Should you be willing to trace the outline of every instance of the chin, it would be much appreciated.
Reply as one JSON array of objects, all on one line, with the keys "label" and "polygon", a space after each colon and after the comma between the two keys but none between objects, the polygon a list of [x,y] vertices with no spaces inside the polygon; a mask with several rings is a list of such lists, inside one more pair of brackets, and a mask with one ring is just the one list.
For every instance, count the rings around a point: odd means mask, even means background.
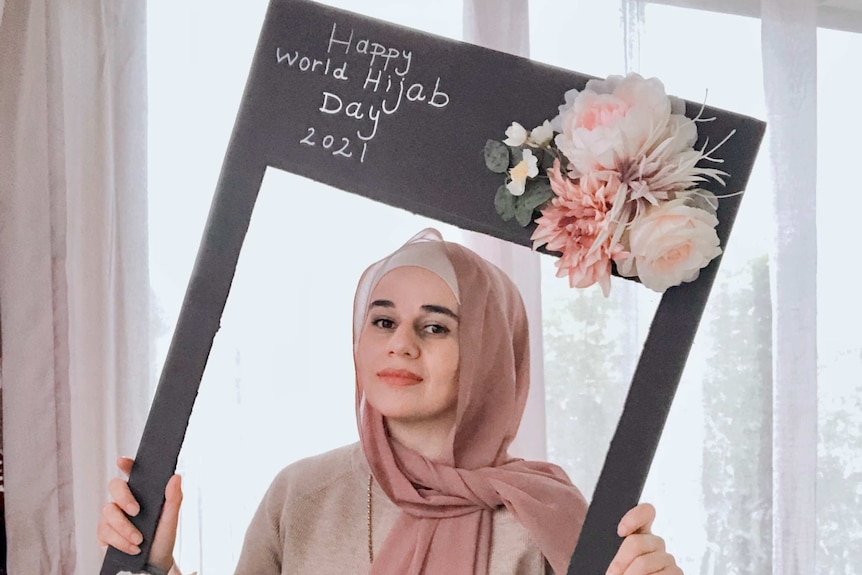
[{"label": "chin", "polygon": [[423,414],[412,408],[408,405],[404,405],[404,401],[399,401],[392,398],[383,398],[368,393],[366,397],[369,404],[379,412],[386,418],[407,421],[414,419],[421,418]]},{"label": "chin", "polygon": [[367,393],[366,398],[367,402],[386,419],[390,419],[407,422],[418,419],[422,419],[424,414],[401,401],[391,397],[381,397],[382,394]]},{"label": "chin", "polygon": [[374,386],[370,386],[365,389],[365,400],[385,417],[404,417],[409,415],[412,410],[409,405],[405,405],[404,399],[397,397],[399,391]]},{"label": "chin", "polygon": [[385,418],[407,424],[427,423],[448,418],[451,414],[452,409],[449,401],[445,401],[441,398],[436,402],[429,402],[427,397],[411,394],[412,388],[397,389],[386,386],[369,386],[365,389],[366,401]]}]

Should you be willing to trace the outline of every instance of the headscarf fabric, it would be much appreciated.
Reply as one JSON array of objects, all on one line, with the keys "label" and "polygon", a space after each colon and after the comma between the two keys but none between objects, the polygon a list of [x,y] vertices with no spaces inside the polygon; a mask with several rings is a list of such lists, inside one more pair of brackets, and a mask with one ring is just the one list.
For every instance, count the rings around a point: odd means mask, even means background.
[{"label": "headscarf fabric", "polygon": [[357,380],[356,407],[361,446],[376,481],[402,512],[371,566],[370,575],[488,575],[493,511],[504,505],[523,525],[557,574],[565,574],[586,514],[586,501],[561,468],[550,463],[515,459],[507,454],[516,433],[525,407],[529,384],[529,337],[526,313],[518,290],[504,272],[461,245],[444,241],[436,230],[424,230],[391,255],[369,267],[360,280],[354,304],[354,350],[358,341],[373,288],[388,271],[403,266],[420,266],[438,275],[449,285],[459,302],[459,341],[460,355],[456,420],[444,453],[432,461],[387,436],[383,415],[367,402]]}]

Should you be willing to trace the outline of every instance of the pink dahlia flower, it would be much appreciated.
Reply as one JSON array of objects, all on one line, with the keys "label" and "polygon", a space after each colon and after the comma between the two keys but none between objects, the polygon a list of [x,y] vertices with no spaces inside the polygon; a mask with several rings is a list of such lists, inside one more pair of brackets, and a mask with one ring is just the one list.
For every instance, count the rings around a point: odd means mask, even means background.
[{"label": "pink dahlia flower", "polygon": [[608,182],[592,177],[582,177],[577,183],[561,173],[559,159],[548,172],[551,187],[555,194],[548,206],[541,210],[542,216],[536,220],[537,227],[531,237],[534,249],[544,245],[550,251],[561,252],[561,256],[555,264],[558,269],[557,277],[568,277],[570,286],[581,288],[598,283],[606,296],[610,291],[611,260],[625,255],[622,245],[612,243],[613,233],[602,233],[615,224],[607,217],[620,184],[619,179],[611,178]]}]

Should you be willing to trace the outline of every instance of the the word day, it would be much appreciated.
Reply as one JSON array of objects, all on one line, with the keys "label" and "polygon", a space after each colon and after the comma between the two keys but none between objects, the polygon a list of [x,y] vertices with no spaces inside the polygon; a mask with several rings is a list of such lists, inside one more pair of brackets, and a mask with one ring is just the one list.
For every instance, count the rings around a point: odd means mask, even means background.
[{"label": "the word day", "polygon": [[403,78],[399,78],[397,85],[393,83],[391,76],[387,80],[385,89],[381,89],[381,81],[378,77],[373,77],[370,69],[368,77],[362,88],[376,93],[380,88],[382,99],[378,104],[368,104],[359,100],[348,100],[335,93],[328,91],[322,93],[323,100],[319,109],[321,113],[332,115],[342,114],[357,121],[370,122],[370,128],[366,125],[364,134],[362,128],[357,130],[357,137],[366,141],[371,140],[377,133],[381,111],[387,115],[395,114],[399,109],[403,101],[416,102],[423,102],[438,108],[442,108],[449,104],[449,95],[439,89],[440,77],[436,79],[433,90],[428,92],[421,83],[414,83],[405,89],[405,83]]}]

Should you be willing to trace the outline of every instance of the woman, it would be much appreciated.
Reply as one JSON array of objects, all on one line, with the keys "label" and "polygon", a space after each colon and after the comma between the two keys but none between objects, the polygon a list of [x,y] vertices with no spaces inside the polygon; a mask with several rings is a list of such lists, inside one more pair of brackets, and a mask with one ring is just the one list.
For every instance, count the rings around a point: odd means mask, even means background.
[{"label": "woman", "polygon": [[[518,291],[504,273],[461,245],[444,242],[435,230],[425,230],[393,254],[368,268],[361,278],[354,303],[354,359],[356,370],[356,410],[361,442],[289,466],[278,475],[262,501],[247,532],[236,574],[316,573],[534,575],[566,572],[588,505],[560,468],[548,463],[512,459],[506,451],[516,433],[526,401],[529,382],[529,341],[526,314]],[[608,574],[681,574],[660,538],[649,532],[655,511],[648,505],[638,505],[620,521],[618,533],[625,538]],[[104,507],[98,531],[100,541],[132,554],[142,538],[120,509],[134,516],[138,508],[124,480],[116,479],[109,486],[114,501]],[[166,501],[150,553],[152,572],[177,572],[172,555],[181,498],[180,480],[176,475],[166,487]],[[118,464],[128,474],[132,461],[124,458]]]}]

